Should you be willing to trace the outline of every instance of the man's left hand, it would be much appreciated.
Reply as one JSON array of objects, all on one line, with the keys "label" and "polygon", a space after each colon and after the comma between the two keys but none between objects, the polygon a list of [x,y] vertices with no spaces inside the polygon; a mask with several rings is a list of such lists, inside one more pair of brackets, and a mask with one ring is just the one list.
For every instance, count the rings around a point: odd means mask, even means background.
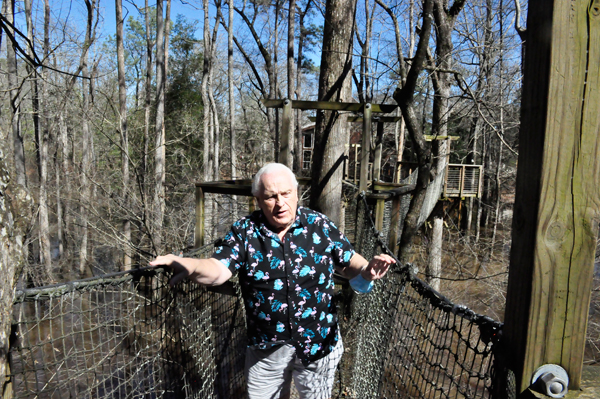
[{"label": "man's left hand", "polygon": [[360,273],[363,278],[368,281],[378,280],[385,276],[390,266],[395,263],[394,259],[390,256],[385,254],[381,254],[373,257],[373,258],[364,269]]}]

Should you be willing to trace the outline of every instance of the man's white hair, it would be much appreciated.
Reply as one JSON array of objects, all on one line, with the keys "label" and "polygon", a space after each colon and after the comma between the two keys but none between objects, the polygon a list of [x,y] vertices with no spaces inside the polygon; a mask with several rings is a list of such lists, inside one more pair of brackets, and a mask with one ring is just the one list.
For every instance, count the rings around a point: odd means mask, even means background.
[{"label": "man's white hair", "polygon": [[270,163],[263,166],[255,175],[253,179],[251,191],[253,196],[257,197],[262,187],[261,182],[261,178],[263,174],[268,174],[279,171],[282,171],[288,174],[296,190],[298,186],[298,182],[292,170],[285,165],[280,163]]}]

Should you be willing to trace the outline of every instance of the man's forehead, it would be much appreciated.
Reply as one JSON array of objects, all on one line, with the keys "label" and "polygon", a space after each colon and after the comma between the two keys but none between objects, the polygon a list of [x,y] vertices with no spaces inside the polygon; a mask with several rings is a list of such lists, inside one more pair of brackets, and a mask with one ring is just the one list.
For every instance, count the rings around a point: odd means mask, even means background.
[{"label": "man's forehead", "polygon": [[261,189],[264,193],[273,192],[282,192],[295,189],[291,176],[289,174],[282,171],[277,171],[272,173],[261,175]]}]

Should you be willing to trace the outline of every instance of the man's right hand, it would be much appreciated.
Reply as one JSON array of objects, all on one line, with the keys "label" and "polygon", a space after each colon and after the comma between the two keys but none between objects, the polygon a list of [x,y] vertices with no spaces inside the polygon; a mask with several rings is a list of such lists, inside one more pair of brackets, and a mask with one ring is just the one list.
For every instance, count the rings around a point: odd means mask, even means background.
[{"label": "man's right hand", "polygon": [[165,266],[171,268],[175,274],[168,283],[172,286],[186,278],[203,285],[221,285],[231,277],[232,273],[222,263],[213,258],[205,259],[185,258],[170,254],[169,255],[159,256],[148,264],[152,266]]}]

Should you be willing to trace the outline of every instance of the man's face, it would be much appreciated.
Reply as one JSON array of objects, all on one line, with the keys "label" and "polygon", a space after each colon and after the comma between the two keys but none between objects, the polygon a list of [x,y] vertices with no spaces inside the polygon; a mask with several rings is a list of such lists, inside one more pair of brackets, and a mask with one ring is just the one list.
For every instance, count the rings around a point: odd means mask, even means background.
[{"label": "man's face", "polygon": [[269,224],[276,233],[287,230],[291,225],[295,219],[298,201],[297,190],[292,181],[288,173],[281,171],[261,175],[261,188],[257,198],[258,206],[263,212]]}]

